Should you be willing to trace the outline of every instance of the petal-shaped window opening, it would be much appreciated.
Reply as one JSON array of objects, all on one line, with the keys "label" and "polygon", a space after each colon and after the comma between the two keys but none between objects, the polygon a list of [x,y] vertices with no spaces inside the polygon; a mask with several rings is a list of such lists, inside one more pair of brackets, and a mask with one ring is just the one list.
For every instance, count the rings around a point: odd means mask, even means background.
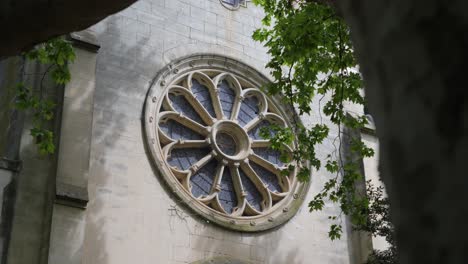
[{"label": "petal-shaped window opening", "polygon": [[249,204],[255,209],[259,212],[263,211],[262,210],[261,204],[263,199],[261,193],[260,193],[255,185],[245,173],[241,170],[239,170],[239,174],[241,179],[244,190],[247,194],[246,198]]},{"label": "petal-shaped window opening", "polygon": [[216,117],[215,111],[213,106],[213,102],[208,88],[199,82],[195,79],[192,79],[192,85],[191,90],[195,97],[211,116],[214,118]]},{"label": "petal-shaped window opening", "polygon": [[231,88],[226,80],[223,80],[218,86],[219,91],[218,93],[221,104],[221,107],[226,118],[229,119],[231,118],[233,108],[235,100],[236,95],[234,90]]},{"label": "petal-shaped window opening", "polygon": [[203,136],[176,121],[171,119],[169,119],[165,122],[160,122],[159,126],[160,126],[161,130],[169,137],[174,140],[202,140]]},{"label": "petal-shaped window opening", "polygon": [[181,113],[187,117],[200,124],[205,125],[201,118],[189,102],[183,95],[179,95],[169,94],[169,98],[172,103],[173,108],[178,112]]},{"label": "petal-shaped window opening", "polygon": [[217,165],[217,161],[212,159],[209,163],[204,166],[193,175],[190,179],[191,185],[191,191],[194,197],[206,196],[210,193],[213,186]]},{"label": "petal-shaped window opening", "polygon": [[233,212],[233,208],[237,206],[237,199],[231,174],[229,168],[225,167],[222,177],[221,182],[221,190],[219,193],[219,200],[224,210],[230,214]]},{"label": "petal-shaped window opening", "polygon": [[282,165],[283,167],[284,163],[280,161],[281,152],[271,148],[265,147],[263,148],[253,148],[254,153],[255,153],[264,159],[268,161],[281,167]]},{"label": "petal-shaped window opening", "polygon": [[170,157],[167,158],[167,162],[172,166],[176,167],[180,170],[186,170],[190,168],[194,164],[204,157],[207,156],[210,151],[208,148],[176,148],[171,151]]},{"label": "petal-shaped window opening", "polygon": [[[264,127],[268,127],[272,125],[273,124],[269,121],[267,120],[263,120],[260,122],[253,128],[248,132],[248,135],[252,138],[256,140],[260,140],[263,139],[260,135],[261,129]],[[272,137],[276,134],[274,130],[270,129],[269,130],[270,137]]]},{"label": "petal-shaped window opening", "polygon": [[259,101],[255,96],[251,96],[244,99],[241,104],[239,113],[238,118],[240,126],[244,126],[256,117],[258,116],[260,109],[259,105]]},{"label": "petal-shaped window opening", "polygon": [[268,189],[273,192],[277,192],[279,193],[283,192],[280,184],[278,178],[278,176],[268,170],[257,164],[251,161],[250,165],[252,168],[265,184],[268,184]]}]

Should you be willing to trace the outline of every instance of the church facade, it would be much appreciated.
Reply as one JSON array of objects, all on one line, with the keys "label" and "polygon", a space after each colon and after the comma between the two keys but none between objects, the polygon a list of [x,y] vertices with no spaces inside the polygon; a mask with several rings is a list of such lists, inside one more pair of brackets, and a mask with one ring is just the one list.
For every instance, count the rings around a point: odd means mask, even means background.
[{"label": "church facade", "polygon": [[[59,103],[53,126],[57,141],[57,152],[50,158],[37,153],[34,141],[29,134],[32,118],[7,106],[15,98],[3,89],[19,79],[16,73],[22,62],[18,57],[0,62],[2,93],[0,154],[1,160],[0,179],[3,195],[1,234],[2,263],[97,264],[159,263],[165,264],[215,263],[286,264],[341,263],[361,264],[372,244],[367,235],[353,231],[345,217],[341,220],[345,232],[340,240],[331,241],[328,237],[330,214],[339,214],[340,210],[335,204],[327,204],[321,212],[310,213],[307,204],[331,175],[323,171],[313,171],[310,182],[300,184],[293,169],[286,176],[281,173],[286,167],[278,153],[268,148],[269,142],[260,136],[263,127],[270,125],[289,126],[296,112],[277,98],[264,94],[261,87],[272,80],[267,68],[268,54],[261,44],[251,40],[252,31],[261,26],[263,11],[248,1],[220,0],[140,0],[127,9],[111,16],[88,29],[70,34],[77,56],[71,67],[72,80],[61,91],[52,86],[47,93]],[[319,110],[316,106],[317,114],[300,118],[308,126],[319,122]],[[330,139],[319,147],[318,154],[325,157],[333,146]],[[370,177],[375,174],[375,160],[366,160],[363,164]],[[368,132],[362,137],[370,144],[376,145],[374,134]],[[348,111],[361,113],[362,109],[350,107]],[[26,70],[41,71],[32,64]],[[338,131],[332,128],[330,138]],[[34,84],[34,75],[27,80]]]}]

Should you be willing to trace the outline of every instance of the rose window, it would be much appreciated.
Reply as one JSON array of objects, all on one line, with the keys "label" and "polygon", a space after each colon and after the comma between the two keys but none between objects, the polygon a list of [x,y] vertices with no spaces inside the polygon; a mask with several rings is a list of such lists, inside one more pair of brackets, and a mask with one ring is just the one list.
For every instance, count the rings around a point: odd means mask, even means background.
[{"label": "rose window", "polygon": [[[153,87],[146,107],[147,123],[147,134],[153,155],[165,179],[177,195],[199,213],[219,224],[232,228],[246,231],[261,230],[277,225],[291,216],[288,212],[292,202],[297,199],[303,189],[295,177],[296,169],[289,171],[288,175],[281,174],[290,164],[284,164],[280,159],[280,152],[270,148],[270,142],[260,137],[260,130],[271,125],[288,126],[287,118],[280,108],[258,88],[261,84],[248,80],[235,72],[232,68],[230,70],[213,67],[214,58],[210,65],[205,60],[197,68],[193,60],[183,73],[179,68],[183,65],[169,67],[166,73],[159,76],[159,86],[164,89],[157,91]],[[284,146],[288,153],[292,153],[292,146]]]}]

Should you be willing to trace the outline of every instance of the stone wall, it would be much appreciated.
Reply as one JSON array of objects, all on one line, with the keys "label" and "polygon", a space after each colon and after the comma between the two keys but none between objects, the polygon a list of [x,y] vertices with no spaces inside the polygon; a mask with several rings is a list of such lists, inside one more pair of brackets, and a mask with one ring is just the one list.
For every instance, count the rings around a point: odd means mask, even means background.
[{"label": "stone wall", "polygon": [[95,86],[96,60],[96,52],[99,48],[94,42],[94,38],[87,33],[72,34],[77,58],[70,66],[70,71],[73,78],[65,88],[61,129],[60,145],[55,186],[55,203],[53,209],[51,236],[48,263],[64,263],[75,264],[82,263],[82,251],[84,235],[86,214],[85,208],[88,201],[88,185],[93,117],[93,106]]},{"label": "stone wall", "polygon": [[[83,215],[60,205],[55,205],[51,240],[57,239],[49,254],[49,263],[63,263],[66,259],[73,263],[100,264],[156,263],[169,264],[183,264],[214,257],[231,257],[260,264],[354,263],[351,252],[355,249],[346,235],[340,240],[331,242],[327,235],[331,223],[326,216],[340,212],[335,205],[327,204],[322,212],[310,213],[305,203],[294,218],[281,227],[261,233],[244,233],[228,231],[199,218],[167,190],[145,147],[142,125],[142,114],[145,98],[152,80],[163,67],[172,61],[185,56],[202,53],[227,56],[243,62],[268,76],[265,64],[268,59],[265,49],[250,38],[253,30],[261,25],[262,11],[249,2],[247,7],[232,12],[223,7],[218,0],[140,0],[129,8],[91,27],[87,32],[95,35],[101,47],[97,56],[94,99],[92,112],[91,147],[89,154],[89,167],[88,180],[89,202]],[[323,172],[313,172],[311,189],[305,201],[310,201],[330,175]],[[325,157],[333,148],[332,142],[337,132],[334,128],[331,136],[319,150],[319,155]],[[71,171],[76,166],[74,154],[60,160],[59,168],[66,168]],[[304,117],[304,122],[310,124],[319,121],[319,114]],[[63,138],[68,138],[73,132],[63,128]],[[86,151],[79,148],[80,153],[84,155]],[[73,230],[64,227],[73,225]],[[82,258],[71,258],[77,254]]]},{"label": "stone wall", "polygon": [[[11,202],[12,222],[8,230],[10,237],[6,254],[7,258],[2,263],[16,264],[25,263],[47,263],[51,216],[52,216],[52,204],[54,197],[54,186],[57,163],[56,155],[47,156],[39,154],[35,138],[30,135],[30,129],[34,127],[33,115],[32,111],[19,111],[19,115],[23,116],[18,124],[19,128],[14,134],[13,140],[6,142],[9,149],[14,145],[15,157],[21,165],[14,173],[12,186],[14,197]],[[61,117],[63,90],[51,82],[50,78],[46,77],[42,83],[42,77],[47,67],[34,62],[25,62],[23,66],[18,68],[18,74],[24,66],[24,74],[13,83],[23,82],[27,87],[31,87],[37,95],[41,89],[44,97],[53,101],[58,105],[54,114],[55,118],[46,127],[56,135],[60,135],[59,128]],[[55,145],[59,143],[56,136]],[[2,90],[8,88],[3,85]],[[12,105],[15,100],[11,100]]]},{"label": "stone wall", "polygon": [[22,59],[18,57],[14,57],[0,61],[0,124],[2,124],[0,127],[0,157],[4,157],[10,159],[16,159],[18,155],[19,140],[22,127],[22,118],[18,111],[14,107],[14,103],[15,89],[17,84],[21,79],[21,69]]},{"label": "stone wall", "polygon": [[15,177],[21,164],[18,160],[19,145],[23,123],[23,116],[14,107],[15,88],[21,77],[21,70],[22,60],[18,57],[14,57],[0,61],[0,220],[0,262],[3,263],[6,257],[12,221],[12,209],[14,205],[15,181]]}]

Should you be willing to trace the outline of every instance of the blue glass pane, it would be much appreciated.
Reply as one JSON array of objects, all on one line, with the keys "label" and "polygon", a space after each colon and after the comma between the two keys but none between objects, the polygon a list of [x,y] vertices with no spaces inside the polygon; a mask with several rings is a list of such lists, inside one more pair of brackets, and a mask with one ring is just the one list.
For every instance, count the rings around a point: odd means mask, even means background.
[{"label": "blue glass pane", "polygon": [[217,161],[213,159],[209,163],[204,166],[195,174],[190,178],[191,184],[192,186],[191,191],[193,195],[198,198],[203,195],[208,195],[210,192],[213,185],[214,180],[216,172]]},{"label": "blue glass pane", "polygon": [[284,163],[280,161],[280,155],[281,155],[280,151],[265,147],[266,148],[253,148],[254,153],[258,155],[264,159],[274,164],[276,164],[283,167]]},{"label": "blue glass pane", "polygon": [[179,95],[169,94],[169,99],[171,100],[173,108],[178,112],[183,114],[187,117],[200,124],[206,125],[198,114],[183,95]]},{"label": "blue glass pane", "polygon": [[184,140],[201,140],[203,139],[202,135],[201,135],[190,129],[175,121],[171,119],[167,120],[169,121],[164,122],[159,125],[162,131],[168,136],[172,139],[177,140],[181,139]]},{"label": "blue glass pane", "polygon": [[235,155],[236,153],[236,149],[237,149],[235,140],[229,135],[225,133],[219,133],[217,134],[216,135],[216,143],[223,153],[227,154],[228,155]]},{"label": "blue glass pane", "polygon": [[240,0],[223,0],[223,2],[231,5],[236,6],[240,3]]},{"label": "blue glass pane", "polygon": [[192,81],[192,85],[191,90],[195,97],[207,111],[212,117],[216,117],[211,97],[209,91],[207,87],[199,83],[197,80],[193,79]]},{"label": "blue glass pane", "polygon": [[225,211],[229,213],[229,214],[232,213],[234,207],[237,206],[237,199],[234,188],[231,174],[229,168],[225,167],[222,177],[221,182],[221,190],[219,193],[219,200],[221,204]]},{"label": "blue glass pane", "polygon": [[[262,121],[249,131],[248,134],[251,138],[258,140],[263,139],[260,135],[261,128],[270,126],[272,125],[269,121],[265,120],[262,120]],[[270,135],[271,137],[275,135],[275,133],[274,131],[270,129]]]},{"label": "blue glass pane", "polygon": [[222,0],[222,2],[230,5],[234,7],[238,7],[239,5],[244,3],[246,1],[244,0]]},{"label": "blue glass pane", "polygon": [[261,207],[262,197],[260,193],[254,184],[242,170],[239,170],[240,177],[244,188],[244,190],[247,194],[247,200],[250,205],[255,209],[260,212],[262,211]]},{"label": "blue glass pane", "polygon": [[172,149],[170,157],[168,157],[167,161],[171,166],[175,166],[176,167],[180,170],[186,170],[202,158],[206,156],[210,151],[208,148],[190,148],[186,149]]},{"label": "blue glass pane", "polygon": [[257,116],[260,110],[259,107],[259,102],[257,98],[253,96],[244,99],[241,104],[238,118],[240,126],[244,126],[245,125],[252,120]]},{"label": "blue glass pane", "polygon": [[224,115],[228,118],[232,117],[231,116],[233,106],[235,99],[235,91],[230,88],[228,83],[225,80],[220,83],[218,87],[219,91],[219,97]]},{"label": "blue glass pane", "polygon": [[276,175],[257,164],[253,162],[250,163],[250,164],[252,168],[265,184],[269,184],[268,189],[274,192],[277,192],[281,193],[282,191],[281,187],[279,183],[278,178]]}]

